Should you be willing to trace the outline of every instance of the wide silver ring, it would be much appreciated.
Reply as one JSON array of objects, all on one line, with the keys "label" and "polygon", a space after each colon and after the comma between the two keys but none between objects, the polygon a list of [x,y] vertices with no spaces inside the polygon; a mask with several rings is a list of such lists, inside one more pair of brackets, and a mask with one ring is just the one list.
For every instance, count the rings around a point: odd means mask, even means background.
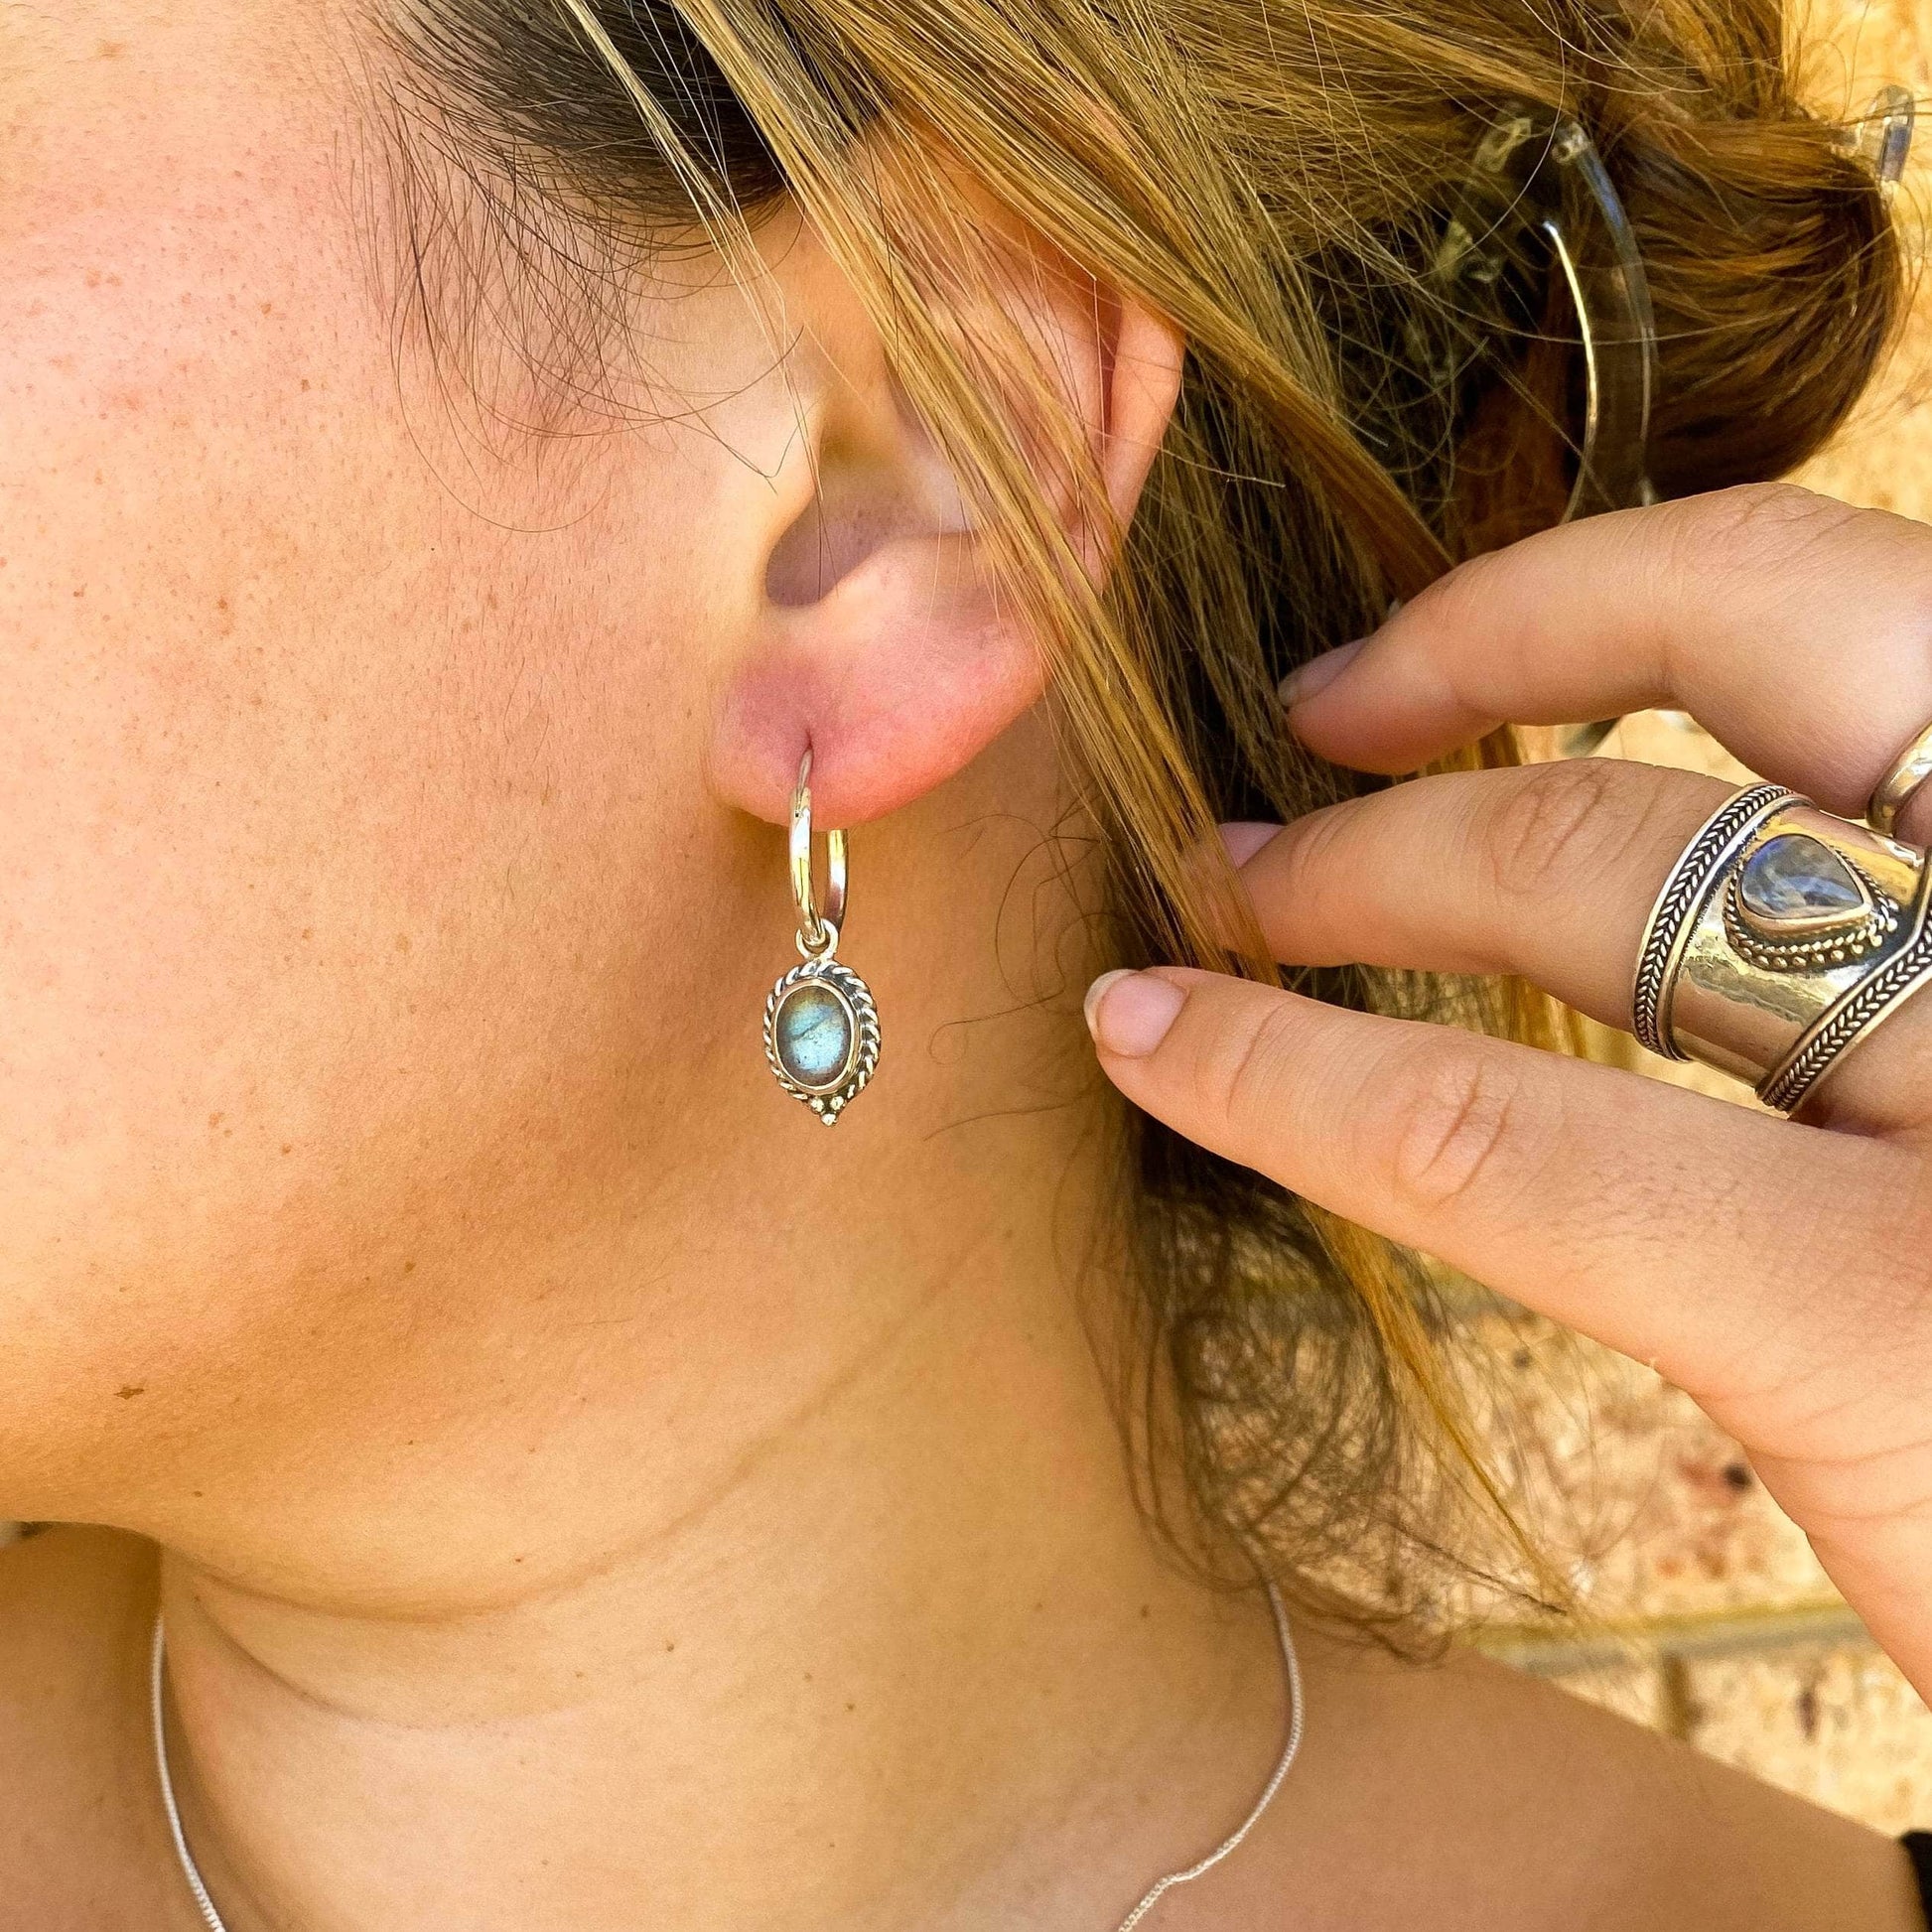
[{"label": "wide silver ring", "polygon": [[1645,928],[1633,988],[1633,1028],[1644,1044],[1675,1059],[1696,1059],[1751,1082],[1764,1104],[1786,1114],[1796,1109],[1836,1062],[1932,977],[1932,871],[1925,852],[1829,813],[1782,786],[1759,784],[1736,793],[1706,822],[1669,873]]},{"label": "wide silver ring", "polygon": [[1783,786],[1761,782],[1734,794],[1714,812],[1694,836],[1669,872],[1649,914],[1639,948],[1632,995],[1632,1032],[1643,1046],[1660,1056],[1681,1061],[1691,1058],[1675,1041],[1671,1018],[1675,987],[1695,921],[1730,863],[1765,817],[1780,805],[1800,796]]}]

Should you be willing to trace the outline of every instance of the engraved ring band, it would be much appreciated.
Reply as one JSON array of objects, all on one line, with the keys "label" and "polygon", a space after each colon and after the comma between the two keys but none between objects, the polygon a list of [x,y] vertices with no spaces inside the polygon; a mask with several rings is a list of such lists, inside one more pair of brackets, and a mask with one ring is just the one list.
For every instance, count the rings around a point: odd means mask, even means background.
[{"label": "engraved ring band", "polygon": [[[1761,782],[1734,793],[1699,829],[1668,873],[1643,930],[1632,990],[1633,1032],[1646,1048],[1670,1058],[1698,1060],[1751,1081],[1761,1102],[1783,1114],[1794,1112],[1848,1050],[1864,1039],[1932,978],[1932,871],[1924,849],[1903,844],[1879,829],[1877,796],[1869,826],[1837,817],[1783,786]],[[1902,784],[1883,818],[1887,827],[1922,777]]]}]

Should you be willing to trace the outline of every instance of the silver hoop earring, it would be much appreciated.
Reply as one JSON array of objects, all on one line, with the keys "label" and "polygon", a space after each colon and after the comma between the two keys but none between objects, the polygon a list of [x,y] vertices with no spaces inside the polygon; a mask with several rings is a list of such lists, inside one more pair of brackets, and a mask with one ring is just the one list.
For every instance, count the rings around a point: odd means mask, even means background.
[{"label": "silver hoop earring", "polygon": [[796,942],[804,962],[788,971],[773,986],[764,1007],[763,1037],[766,1059],[779,1083],[830,1127],[875,1074],[880,1054],[881,1029],[874,997],[864,978],[834,957],[847,907],[848,851],[844,830],[827,831],[826,897],[821,909],[814,887],[810,748],[803,755],[791,802],[788,869],[798,919]]}]

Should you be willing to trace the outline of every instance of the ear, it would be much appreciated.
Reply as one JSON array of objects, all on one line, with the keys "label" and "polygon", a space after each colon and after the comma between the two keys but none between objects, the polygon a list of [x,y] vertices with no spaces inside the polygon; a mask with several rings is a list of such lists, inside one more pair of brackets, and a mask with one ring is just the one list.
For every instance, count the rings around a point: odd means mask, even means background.
[{"label": "ear", "polygon": [[[861,823],[899,808],[960,770],[1042,695],[1045,674],[1038,646],[993,579],[943,460],[908,408],[864,308],[816,243],[802,236],[777,269],[792,343],[786,365],[798,432],[773,506],[755,622],[742,657],[727,667],[712,736],[711,779],[722,798],[775,824],[785,822],[802,753],[810,745],[815,815],[822,825]],[[1025,311],[1009,316],[1082,429],[1120,530],[1130,521],[1178,397],[1184,347],[1173,328],[1138,303],[1109,292],[1058,255],[1027,243],[1023,272],[1002,279],[1001,300]],[[1113,565],[1065,488],[1042,472],[1040,483],[1097,583]]]}]

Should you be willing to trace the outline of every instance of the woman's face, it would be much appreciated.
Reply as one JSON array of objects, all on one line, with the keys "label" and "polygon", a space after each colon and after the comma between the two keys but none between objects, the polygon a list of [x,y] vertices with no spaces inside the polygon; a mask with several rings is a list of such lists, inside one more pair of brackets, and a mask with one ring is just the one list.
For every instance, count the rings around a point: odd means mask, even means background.
[{"label": "woman's face", "polygon": [[[881,1160],[860,1106],[833,1148],[762,1067],[756,1030],[765,987],[793,958],[779,833],[722,805],[704,776],[716,689],[765,594],[771,547],[810,489],[770,337],[742,296],[696,268],[638,303],[656,379],[683,413],[620,431],[527,378],[515,293],[426,353],[383,141],[360,108],[368,42],[312,9],[227,0],[177,8],[150,0],[0,0],[0,1513],[106,1515],[165,1530],[162,1482],[245,1481],[239,1442],[324,1483],[343,1440],[406,1460],[425,1409],[502,1401],[505,1350],[530,1350],[553,1302],[583,1327],[567,1396],[533,1368],[515,1396],[545,1418],[596,1385],[599,1326],[638,1319],[638,1290],[695,1256],[789,1238],[755,1225],[777,1159]],[[893,939],[875,910],[873,973],[897,960],[939,1018],[969,975],[945,931]],[[943,854],[858,840],[855,906]],[[695,1357],[736,1343],[666,1287],[648,1318]],[[777,271],[808,310],[820,265],[800,241]]]}]

